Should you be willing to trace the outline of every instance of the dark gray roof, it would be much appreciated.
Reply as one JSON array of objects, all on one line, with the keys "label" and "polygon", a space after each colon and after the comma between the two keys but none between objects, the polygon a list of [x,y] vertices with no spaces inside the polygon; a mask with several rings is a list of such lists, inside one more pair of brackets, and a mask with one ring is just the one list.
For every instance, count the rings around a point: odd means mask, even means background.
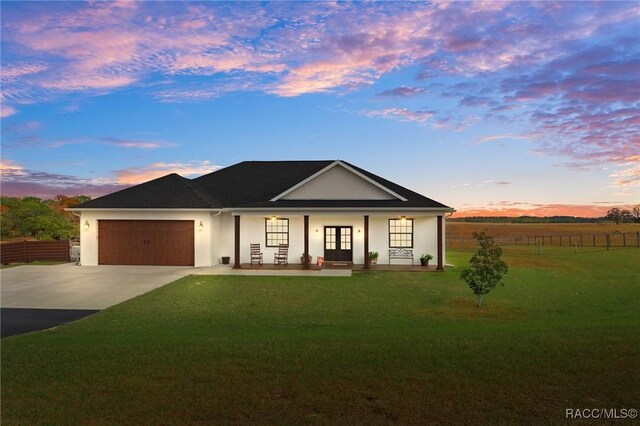
[{"label": "dark gray roof", "polygon": [[86,202],[74,207],[81,208],[198,208],[220,208],[224,207],[209,194],[201,189],[192,181],[177,174],[174,173],[110,194]]},{"label": "dark gray roof", "polygon": [[407,201],[397,200],[279,200],[272,202],[270,200],[333,163],[334,159],[323,161],[248,161],[239,163],[191,180],[173,174],[83,203],[77,208],[279,208],[436,208],[449,208],[447,206],[346,162],[344,163],[376,182],[407,199]]}]

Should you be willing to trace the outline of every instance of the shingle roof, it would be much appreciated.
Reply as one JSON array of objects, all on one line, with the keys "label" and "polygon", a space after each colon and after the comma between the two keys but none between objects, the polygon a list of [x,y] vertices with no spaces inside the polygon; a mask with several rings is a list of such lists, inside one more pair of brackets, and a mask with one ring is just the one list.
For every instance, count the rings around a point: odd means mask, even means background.
[{"label": "shingle roof", "polygon": [[439,208],[448,209],[449,207],[346,162],[342,162],[372,180],[407,199],[407,201],[397,200],[285,200],[269,201],[333,163],[334,159],[324,161],[248,161],[239,163],[191,180],[173,174],[86,202],[76,207],[81,208],[266,208],[424,208]]},{"label": "shingle roof", "polygon": [[86,202],[74,207],[81,208],[203,208],[220,208],[224,207],[209,194],[201,189],[192,181],[177,174],[173,173],[111,194],[109,194]]},{"label": "shingle roof", "polygon": [[194,179],[195,182],[208,191],[226,207],[238,207],[255,203],[266,202],[329,165],[334,161],[245,161]]}]

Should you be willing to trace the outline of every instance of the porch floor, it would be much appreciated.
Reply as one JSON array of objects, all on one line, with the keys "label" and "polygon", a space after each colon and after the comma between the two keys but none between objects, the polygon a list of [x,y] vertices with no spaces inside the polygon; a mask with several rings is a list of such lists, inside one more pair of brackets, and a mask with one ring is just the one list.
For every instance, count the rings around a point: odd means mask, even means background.
[{"label": "porch floor", "polygon": [[[438,272],[435,265],[429,265],[427,268],[419,265],[399,264],[377,264],[375,265],[370,265],[369,271],[391,271],[414,272]],[[241,265],[241,269],[252,270],[304,270],[304,265],[297,263],[291,263],[286,265],[264,264],[263,265],[242,263]],[[310,265],[310,270],[339,270],[366,271],[363,264],[337,264],[325,263],[323,267],[320,267],[315,264]]]}]

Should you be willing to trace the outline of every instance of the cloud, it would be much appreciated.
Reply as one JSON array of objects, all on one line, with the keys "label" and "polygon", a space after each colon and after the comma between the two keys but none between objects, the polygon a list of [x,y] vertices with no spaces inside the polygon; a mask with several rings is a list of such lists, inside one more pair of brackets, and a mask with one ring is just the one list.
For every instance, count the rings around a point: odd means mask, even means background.
[{"label": "cloud", "polygon": [[488,184],[505,185],[509,185],[513,183],[514,182],[504,181],[500,181],[488,180],[483,183]]},{"label": "cloud", "polygon": [[[607,163],[622,167],[621,175],[612,176],[616,187],[631,185],[636,181],[626,165],[639,152],[640,140],[640,66],[637,30],[640,8],[635,2],[533,2],[492,2],[266,3],[200,3],[104,2],[38,3],[38,7],[27,7],[16,1],[3,6],[2,21],[3,32],[2,117],[14,116],[21,105],[50,101],[69,94],[92,96],[129,88],[163,102],[200,102],[229,92],[256,91],[284,97],[323,93],[348,93],[396,72],[414,72],[422,87],[400,86],[377,93],[379,98],[400,99],[426,92],[458,104],[456,111],[434,114],[435,104],[417,110],[404,105],[363,112],[368,117],[427,123],[437,129],[463,131],[479,119],[529,126],[524,132],[481,136],[478,143],[512,139],[533,139],[539,152],[565,157],[573,167],[590,167]],[[121,145],[149,149],[156,147],[151,140]],[[472,117],[464,109],[473,108]]]},{"label": "cloud", "polygon": [[508,133],[510,134],[501,134],[489,135],[481,136],[476,138],[476,143],[485,143],[497,141],[502,140],[524,140],[531,139],[531,135],[514,134]]},{"label": "cloud", "polygon": [[[257,90],[285,97],[352,89],[372,83],[389,72],[422,63],[425,78],[432,72],[465,76],[508,69],[516,69],[562,59],[569,43],[605,33],[611,28],[635,22],[640,8],[631,3],[577,5],[570,3],[551,8],[543,3],[498,2],[448,3],[268,3],[168,3],[160,7],[154,2],[91,2],[66,4],[62,7],[44,4],[35,9],[18,5],[3,8],[3,42],[14,55],[3,55],[3,79],[12,100],[17,96],[37,102],[66,93],[82,92],[92,95],[136,85],[140,86],[157,76],[179,76],[180,89],[187,93],[203,81],[197,77],[207,77],[210,89],[216,87],[220,76],[238,75],[249,84],[236,86],[236,90]],[[534,84],[512,95],[517,99],[530,99],[564,89],[557,84]],[[623,77],[632,65],[607,61],[584,69],[595,76],[612,72]],[[420,93],[421,88],[401,87],[382,92],[381,96],[408,96]],[[581,99],[595,94],[578,91],[571,95]],[[206,99],[200,87],[200,96],[192,96],[191,100]]]},{"label": "cloud", "polygon": [[36,74],[46,70],[47,66],[43,64],[35,63],[19,63],[13,65],[3,66],[2,73],[0,76],[0,81],[4,84],[9,84],[16,81],[21,77],[32,74]]},{"label": "cloud", "polygon": [[72,138],[64,138],[56,140],[48,145],[51,148],[58,148],[69,145],[100,144],[112,146],[120,148],[131,149],[154,149],[175,147],[179,145],[172,142],[157,140],[135,139],[126,139],[114,137],[101,137],[97,138],[81,137],[76,137]]},{"label": "cloud", "polygon": [[184,163],[155,163],[142,166],[116,170],[109,176],[90,179],[69,175],[52,173],[30,170],[10,160],[5,159],[0,162],[0,175],[3,195],[21,197],[29,195],[44,198],[51,198],[58,194],[73,195],[88,195],[94,197],[101,196],[113,192],[172,173],[177,173],[185,177],[194,177],[214,171],[222,167],[212,164],[208,161],[196,161]]},{"label": "cloud", "polygon": [[13,115],[17,112],[15,108],[5,104],[4,104],[0,106],[0,118],[5,118],[9,117]]},{"label": "cloud", "polygon": [[74,195],[82,195],[97,196],[123,189],[127,186],[113,183],[103,183],[89,179],[85,179],[74,176],[29,170],[9,160],[2,160],[0,163],[0,177],[2,180],[2,191],[3,195],[21,197],[29,195],[44,198],[51,198],[59,194]]},{"label": "cloud", "polygon": [[377,97],[410,97],[419,94],[425,93],[426,89],[422,87],[416,87],[400,86],[395,88],[386,90],[376,94]]},{"label": "cloud", "polygon": [[178,146],[174,143],[161,141],[135,140],[131,139],[123,139],[111,137],[105,137],[100,139],[106,144],[122,148],[150,149],[154,149],[168,147],[173,147]]},{"label": "cloud", "polygon": [[625,158],[626,162],[622,164],[619,170],[609,176],[615,178],[610,187],[619,188],[628,187],[636,189],[636,195],[640,196],[640,155],[635,155]]},{"label": "cloud", "polygon": [[39,134],[39,132],[43,127],[41,122],[35,120],[25,121],[16,121],[14,120],[2,126],[2,148],[12,148],[24,146],[28,146],[32,147],[39,144],[41,140]]},{"label": "cloud", "polygon": [[424,123],[428,121],[436,114],[435,111],[419,110],[415,111],[404,108],[386,108],[388,109],[364,111],[363,114],[369,117],[377,118],[378,117],[389,119],[393,119],[401,121],[406,121]]},{"label": "cloud", "polygon": [[206,174],[212,172],[221,168],[221,167],[210,163],[209,161],[197,161],[188,163],[167,163],[159,162],[140,167],[134,167],[117,170],[115,172],[115,181],[119,184],[131,185],[136,184],[150,180],[172,173],[176,173],[185,177],[193,177]]}]

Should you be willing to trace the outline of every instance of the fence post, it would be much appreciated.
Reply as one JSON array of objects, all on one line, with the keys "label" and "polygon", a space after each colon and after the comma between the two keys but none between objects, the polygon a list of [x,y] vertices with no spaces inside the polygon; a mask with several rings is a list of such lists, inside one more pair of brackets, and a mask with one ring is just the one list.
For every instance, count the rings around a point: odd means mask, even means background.
[{"label": "fence post", "polygon": [[596,245],[596,238],[594,233],[593,235],[593,247],[597,246]]},{"label": "fence post", "polygon": [[636,246],[639,247],[640,247],[640,231],[636,232]]},{"label": "fence post", "polygon": [[542,242],[538,241],[538,255],[542,254],[541,253],[541,243]]},{"label": "fence post", "polygon": [[607,234],[606,237],[606,249],[609,250],[610,248],[610,234]]},{"label": "fence post", "polygon": [[626,247],[626,232],[624,232],[622,233],[623,241],[623,247]]},{"label": "fence post", "polygon": [[580,246],[583,246],[583,234],[580,234]]},{"label": "fence post", "polygon": [[465,248],[464,247],[464,238],[461,238],[461,249]]},{"label": "fence post", "polygon": [[562,243],[562,235],[560,235],[559,239],[560,237],[560,246],[564,245]]},{"label": "fence post", "polygon": [[27,262],[27,241],[25,240],[23,240],[23,242],[22,249],[23,247],[22,254],[22,262]]}]

